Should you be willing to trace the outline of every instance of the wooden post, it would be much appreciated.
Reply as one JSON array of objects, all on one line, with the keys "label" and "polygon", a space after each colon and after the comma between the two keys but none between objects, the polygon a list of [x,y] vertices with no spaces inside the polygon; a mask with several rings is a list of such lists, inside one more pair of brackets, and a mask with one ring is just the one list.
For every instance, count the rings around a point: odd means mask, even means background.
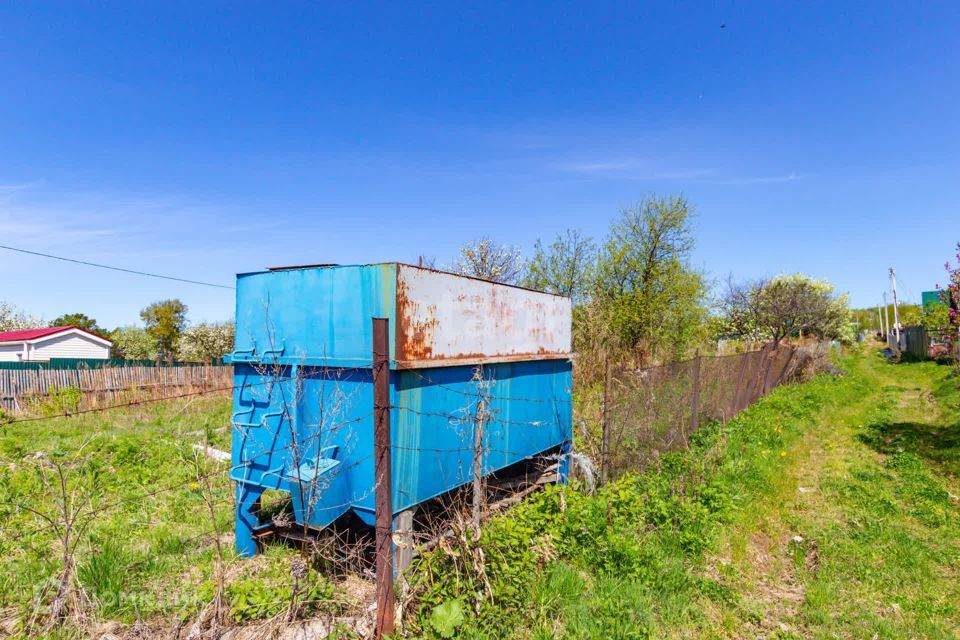
[{"label": "wooden post", "polygon": [[389,328],[389,319],[373,318],[373,366],[374,405],[375,503],[376,586],[376,615],[375,636],[378,640],[394,632],[395,620],[395,605],[392,538],[393,528],[390,411]]},{"label": "wooden post", "polygon": [[602,416],[601,449],[601,465],[600,484],[604,485],[608,482],[610,464],[609,445],[609,399],[610,369],[609,362],[605,357],[604,366]]},{"label": "wooden post", "polygon": [[699,426],[699,412],[700,390],[700,373],[701,357],[698,350],[692,362],[691,371],[691,433],[697,432]]}]

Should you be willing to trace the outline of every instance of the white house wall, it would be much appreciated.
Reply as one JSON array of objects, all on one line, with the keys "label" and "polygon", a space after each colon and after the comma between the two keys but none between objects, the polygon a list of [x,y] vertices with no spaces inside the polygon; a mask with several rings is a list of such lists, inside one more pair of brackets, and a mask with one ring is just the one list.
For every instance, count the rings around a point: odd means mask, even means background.
[{"label": "white house wall", "polygon": [[52,358],[83,358],[108,359],[110,350],[109,346],[103,345],[88,337],[81,334],[69,334],[65,335],[55,335],[31,344],[29,360],[48,360]]},{"label": "white house wall", "polygon": [[0,345],[0,362],[19,362],[23,353],[23,343],[10,345]]}]

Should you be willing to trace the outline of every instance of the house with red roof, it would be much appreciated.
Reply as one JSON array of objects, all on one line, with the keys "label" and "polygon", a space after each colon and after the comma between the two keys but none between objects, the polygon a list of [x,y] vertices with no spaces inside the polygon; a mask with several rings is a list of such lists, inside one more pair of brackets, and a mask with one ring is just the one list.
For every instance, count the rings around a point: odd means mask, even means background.
[{"label": "house with red roof", "polygon": [[65,326],[0,332],[0,362],[48,361],[52,358],[74,358],[109,359],[112,341],[75,326]]}]

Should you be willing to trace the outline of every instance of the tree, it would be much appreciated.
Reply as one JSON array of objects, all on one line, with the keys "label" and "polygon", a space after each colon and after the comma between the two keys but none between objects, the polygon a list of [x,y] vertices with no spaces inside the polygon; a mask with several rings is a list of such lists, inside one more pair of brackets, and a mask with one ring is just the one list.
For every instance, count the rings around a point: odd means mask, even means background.
[{"label": "tree", "polygon": [[[924,304],[921,324],[929,331],[939,333],[943,332],[945,328],[949,326],[950,320],[950,307],[942,301]],[[944,297],[942,292],[940,297]]]},{"label": "tree", "polygon": [[832,339],[853,340],[847,295],[834,295],[834,286],[824,280],[817,280],[803,274],[793,274],[738,285],[731,283],[721,306],[728,324],[738,335],[753,338],[761,337],[771,340],[776,348],[784,338],[802,332]]},{"label": "tree", "polygon": [[74,326],[95,333],[102,333],[103,330],[98,326],[96,320],[82,313],[69,313],[60,316],[49,323],[50,327]]},{"label": "tree", "polygon": [[489,238],[485,237],[474,242],[465,244],[461,246],[459,255],[450,266],[450,271],[458,274],[506,284],[515,284],[523,271],[523,262],[520,251],[517,247],[499,244]]},{"label": "tree", "polygon": [[115,358],[130,359],[153,360],[157,359],[157,347],[156,342],[147,332],[145,328],[134,326],[126,326],[115,329],[109,336],[113,344],[111,357]]},{"label": "tree", "polygon": [[0,301],[0,331],[8,331],[22,329],[38,328],[44,326],[41,320],[22,311],[17,310],[14,306],[4,301]]},{"label": "tree", "polygon": [[956,248],[956,266],[952,265],[949,261],[945,263],[945,268],[948,278],[946,287],[942,288],[938,285],[940,292],[941,309],[933,312],[928,317],[931,325],[935,320],[939,326],[939,332],[946,343],[951,354],[956,354],[956,350],[960,337],[960,242]]},{"label": "tree", "polygon": [[216,358],[221,358],[234,350],[235,327],[233,322],[224,322],[220,323],[199,323],[191,326],[183,332],[179,342],[179,358],[183,360],[196,360],[205,361]]},{"label": "tree", "polygon": [[592,292],[594,303],[605,307],[613,332],[622,344],[638,353],[640,364],[644,364],[649,354],[658,350],[666,350],[674,354],[682,353],[696,338],[706,314],[705,304],[706,282],[703,274],[689,264],[694,245],[691,222],[692,212],[686,199],[682,197],[661,198],[653,195],[632,208],[622,210],[619,218],[614,222],[600,258]]},{"label": "tree", "polygon": [[178,341],[186,325],[187,306],[181,301],[176,298],[155,302],[144,308],[140,313],[141,318],[145,324],[148,335],[155,341],[158,358],[169,359],[175,355]]},{"label": "tree", "polygon": [[522,282],[524,286],[565,296],[572,298],[575,304],[583,303],[588,297],[594,274],[596,258],[596,248],[591,238],[585,237],[577,230],[568,230],[563,234],[558,234],[555,240],[548,248],[538,239],[535,244],[533,256],[526,266],[526,273]]}]

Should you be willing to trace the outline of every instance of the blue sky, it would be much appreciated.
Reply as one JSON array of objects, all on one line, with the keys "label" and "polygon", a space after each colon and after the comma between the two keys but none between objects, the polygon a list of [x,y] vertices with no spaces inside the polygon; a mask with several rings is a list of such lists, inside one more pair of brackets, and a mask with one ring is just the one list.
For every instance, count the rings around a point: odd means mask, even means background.
[{"label": "blue sky", "polygon": [[[887,283],[887,267],[896,265],[903,296],[913,299],[942,279],[943,264],[960,238],[960,3],[541,3],[366,3],[29,3],[0,4],[0,244],[229,285],[236,273],[272,265],[325,262],[414,261],[422,254],[446,263],[461,242],[484,235],[525,248],[570,226],[600,237],[618,210],[653,192],[686,195],[698,210],[696,263],[718,280],[802,271],[830,279],[858,305],[876,304]],[[0,251],[0,298],[50,319],[63,312],[84,311],[108,327],[137,320],[139,309],[159,297],[181,297],[196,321],[231,317],[233,292],[136,277]]]}]

